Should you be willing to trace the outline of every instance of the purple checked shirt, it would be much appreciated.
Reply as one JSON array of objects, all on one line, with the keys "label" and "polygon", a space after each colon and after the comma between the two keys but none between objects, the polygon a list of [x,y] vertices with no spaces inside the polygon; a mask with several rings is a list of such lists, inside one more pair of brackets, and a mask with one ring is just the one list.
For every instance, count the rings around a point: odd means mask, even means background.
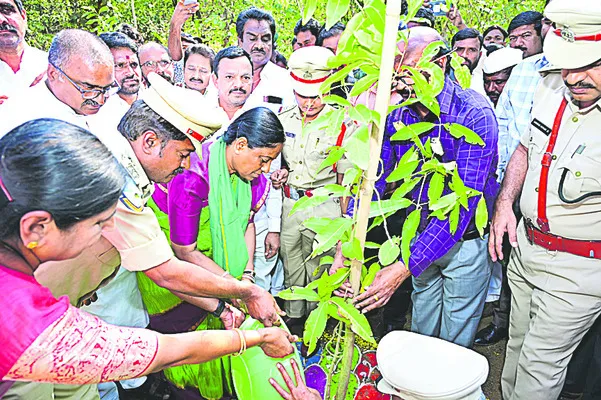
[{"label": "purple checked shirt", "polygon": [[[456,161],[459,175],[467,187],[483,192],[488,207],[489,215],[492,215],[493,204],[499,188],[495,174],[498,161],[498,127],[496,118],[492,108],[484,97],[472,90],[465,90],[447,77],[443,90],[437,98],[440,105],[440,123],[458,123],[476,132],[484,140],[484,147],[467,143],[464,139],[455,139],[441,125],[437,125],[432,131],[421,136],[423,144],[429,138],[440,137],[440,142],[444,151],[441,162]],[[458,226],[455,235],[451,235],[448,220],[442,221],[435,217],[429,218],[430,211],[426,207],[423,211],[417,237],[411,248],[411,254],[408,267],[414,276],[418,276],[434,262],[445,255],[462,237],[465,233],[475,229],[474,217],[479,196],[469,199],[469,210],[461,208]],[[394,111],[388,116],[381,155],[384,165],[384,172],[376,184],[376,188],[382,196],[386,185],[385,179],[394,169],[398,161],[413,145],[411,141],[391,142],[390,138],[396,131],[392,123],[400,121],[406,125],[426,121],[438,123],[435,117],[431,114],[424,119],[420,118],[412,109],[405,107]],[[408,196],[417,201],[421,184],[417,186]],[[427,202],[428,185],[423,185],[421,203]],[[451,192],[446,187],[443,195]]]}]

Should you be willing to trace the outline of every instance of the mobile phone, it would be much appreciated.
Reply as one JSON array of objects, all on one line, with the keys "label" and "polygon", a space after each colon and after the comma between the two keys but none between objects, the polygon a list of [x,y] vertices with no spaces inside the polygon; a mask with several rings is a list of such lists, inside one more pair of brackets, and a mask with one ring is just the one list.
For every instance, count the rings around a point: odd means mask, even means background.
[{"label": "mobile phone", "polygon": [[194,3],[198,3],[198,0],[184,0],[184,4],[183,2],[184,5],[189,5]]},{"label": "mobile phone", "polygon": [[435,17],[438,17],[445,16],[448,10],[447,4],[447,0],[431,0],[429,4],[432,8]]}]

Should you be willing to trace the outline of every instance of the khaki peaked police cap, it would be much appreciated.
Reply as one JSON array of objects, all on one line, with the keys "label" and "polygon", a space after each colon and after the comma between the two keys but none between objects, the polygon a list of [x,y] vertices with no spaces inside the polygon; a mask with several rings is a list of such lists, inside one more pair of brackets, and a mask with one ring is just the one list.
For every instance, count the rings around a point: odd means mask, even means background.
[{"label": "khaki peaked police cap", "polygon": [[151,86],[144,92],[143,101],[154,111],[187,136],[193,143],[197,151],[200,151],[201,143],[219,129],[222,124],[220,120],[215,117],[214,109],[200,93],[193,90],[177,87],[173,85],[163,78],[155,73],[152,73],[147,76]]},{"label": "khaki peaked police cap", "polygon": [[585,67],[601,59],[601,0],[553,0],[545,10],[545,16],[556,24],[556,28],[551,28],[544,41],[544,54],[554,66],[564,69],[576,69]]},{"label": "khaki peaked police cap", "polygon": [[315,97],[319,95],[319,89],[322,83],[332,74],[332,70],[327,64],[329,58],[334,56],[333,52],[325,47],[317,46],[298,48],[290,57],[288,64],[292,81],[293,90],[300,95],[306,97]]}]

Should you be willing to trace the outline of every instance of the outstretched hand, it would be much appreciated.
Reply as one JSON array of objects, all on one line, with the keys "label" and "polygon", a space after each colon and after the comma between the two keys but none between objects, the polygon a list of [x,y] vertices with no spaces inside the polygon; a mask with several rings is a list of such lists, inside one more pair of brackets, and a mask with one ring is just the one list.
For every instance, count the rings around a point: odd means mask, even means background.
[{"label": "outstretched hand", "polygon": [[307,387],[300,373],[299,368],[295,360],[292,358],[291,363],[295,378],[296,384],[292,381],[292,379],[282,364],[278,363],[277,367],[288,389],[288,392],[283,388],[272,378],[268,379],[270,383],[283,399],[288,400],[322,400],[321,396],[317,390]]}]

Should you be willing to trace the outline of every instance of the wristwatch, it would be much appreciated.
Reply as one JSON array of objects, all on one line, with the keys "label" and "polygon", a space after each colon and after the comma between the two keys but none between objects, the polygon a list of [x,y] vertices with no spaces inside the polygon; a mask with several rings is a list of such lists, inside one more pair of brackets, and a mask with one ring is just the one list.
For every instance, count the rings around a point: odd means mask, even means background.
[{"label": "wristwatch", "polygon": [[217,308],[213,311],[210,313],[219,319],[224,310],[226,305],[225,301],[224,301],[221,299],[219,299],[219,302]]}]

